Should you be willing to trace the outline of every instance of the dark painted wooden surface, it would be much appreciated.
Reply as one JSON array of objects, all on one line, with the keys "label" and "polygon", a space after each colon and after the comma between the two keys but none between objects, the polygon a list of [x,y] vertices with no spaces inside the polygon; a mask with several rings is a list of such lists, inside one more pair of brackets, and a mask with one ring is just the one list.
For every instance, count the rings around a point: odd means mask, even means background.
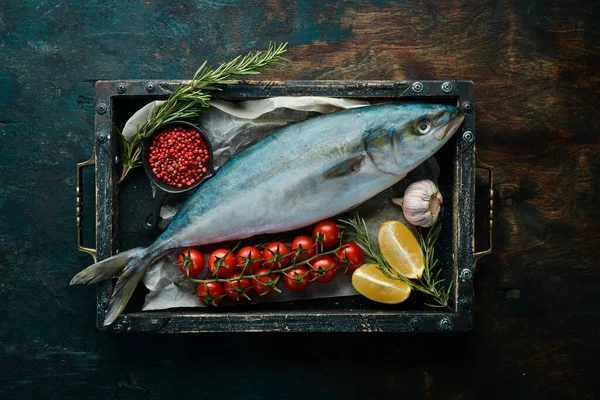
[{"label": "dark painted wooden surface", "polygon": [[[309,1],[131,1],[118,3],[91,0],[72,7],[68,1],[10,1],[0,4],[0,394],[0,398],[160,398],[164,397],[229,398],[424,398],[594,398],[598,390],[599,278],[599,123],[596,114],[599,100],[600,4],[584,1],[347,1],[342,3]],[[92,80],[100,78],[187,78],[201,61],[219,62],[241,52],[267,45],[269,39],[290,42],[290,66],[264,75],[273,79],[470,79],[476,82],[478,105],[478,145],[480,158],[496,166],[497,196],[494,255],[480,261],[475,279],[476,311],[473,333],[461,335],[379,335],[215,334],[181,337],[115,337],[94,331],[95,297],[90,289],[65,287],[72,275],[90,262],[90,257],[75,252],[74,205],[75,163],[89,157],[93,127]]]}]

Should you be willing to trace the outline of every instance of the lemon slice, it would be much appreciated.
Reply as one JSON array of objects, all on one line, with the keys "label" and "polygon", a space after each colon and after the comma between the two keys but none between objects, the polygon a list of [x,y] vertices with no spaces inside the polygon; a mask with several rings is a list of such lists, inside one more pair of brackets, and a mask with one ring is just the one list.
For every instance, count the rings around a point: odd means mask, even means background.
[{"label": "lemon slice", "polygon": [[399,221],[386,221],[381,225],[378,235],[378,240],[380,249],[383,255],[386,260],[394,270],[410,279],[420,278],[424,270],[424,261],[419,242],[416,237],[408,227]]},{"label": "lemon slice", "polygon": [[359,293],[369,299],[380,303],[391,304],[397,304],[403,302],[409,297],[411,290],[409,286],[405,282],[387,277],[379,268],[376,264],[364,264],[353,272],[352,279],[352,285]]}]

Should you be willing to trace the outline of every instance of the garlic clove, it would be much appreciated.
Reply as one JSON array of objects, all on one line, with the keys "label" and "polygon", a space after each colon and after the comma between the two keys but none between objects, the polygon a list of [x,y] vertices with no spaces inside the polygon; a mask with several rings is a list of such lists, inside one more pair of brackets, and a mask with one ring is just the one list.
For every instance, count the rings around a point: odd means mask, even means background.
[{"label": "garlic clove", "polygon": [[442,206],[443,200],[442,196],[436,184],[430,180],[426,179],[411,183],[406,189],[403,198],[398,198],[392,199],[393,203],[402,207],[404,216],[408,222],[416,226],[428,228],[434,225],[437,221]]}]

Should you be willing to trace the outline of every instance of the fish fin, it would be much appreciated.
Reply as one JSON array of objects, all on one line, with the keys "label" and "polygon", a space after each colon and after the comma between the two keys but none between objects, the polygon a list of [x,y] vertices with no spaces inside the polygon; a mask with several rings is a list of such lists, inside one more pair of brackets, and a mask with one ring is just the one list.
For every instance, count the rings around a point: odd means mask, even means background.
[{"label": "fish fin", "polygon": [[112,324],[125,308],[132,295],[145,274],[148,266],[152,263],[141,266],[138,264],[127,266],[123,272],[119,277],[114,289],[109,303],[108,310],[103,323],[104,327]]},{"label": "fish fin", "polygon": [[70,285],[81,284],[91,284],[106,280],[119,275],[127,263],[130,257],[139,252],[142,248],[135,248],[130,250],[122,252],[92,265],[86,268],[74,276],[70,282]]},{"label": "fish fin", "polygon": [[357,156],[347,159],[326,171],[324,174],[324,179],[331,179],[350,175],[360,170],[364,160],[364,155]]},{"label": "fish fin", "polygon": [[149,248],[135,248],[118,254],[101,261],[90,266],[80,272],[72,278],[70,285],[95,283],[112,278],[118,275],[118,280],[114,289],[111,297],[107,314],[104,322],[104,326],[110,325],[120,314],[127,304],[133,293],[149,267],[159,256],[158,252]]}]

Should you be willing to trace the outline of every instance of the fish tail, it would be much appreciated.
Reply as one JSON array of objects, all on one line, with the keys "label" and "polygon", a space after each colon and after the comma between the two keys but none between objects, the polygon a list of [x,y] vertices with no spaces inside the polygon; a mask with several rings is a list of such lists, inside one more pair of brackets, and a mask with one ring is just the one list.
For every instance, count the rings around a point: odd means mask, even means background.
[{"label": "fish tail", "polygon": [[82,284],[92,284],[118,276],[117,282],[113,290],[108,309],[104,322],[104,326],[110,325],[121,314],[131,297],[137,286],[145,274],[150,265],[158,258],[157,253],[148,248],[134,248],[115,255],[90,266],[80,272],[72,278],[69,285]]}]

